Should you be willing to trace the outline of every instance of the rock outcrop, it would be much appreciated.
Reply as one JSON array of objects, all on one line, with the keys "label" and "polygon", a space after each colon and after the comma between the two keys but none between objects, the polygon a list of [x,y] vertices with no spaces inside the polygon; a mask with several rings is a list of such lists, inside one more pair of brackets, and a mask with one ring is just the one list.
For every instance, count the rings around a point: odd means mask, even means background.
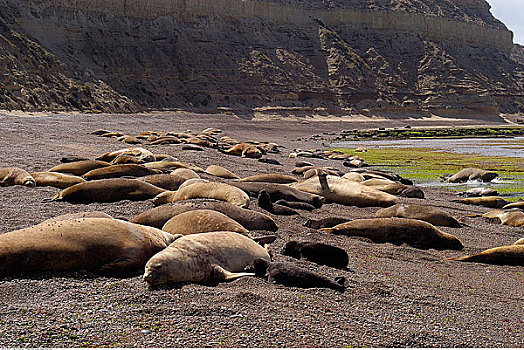
[{"label": "rock outcrop", "polygon": [[117,93],[116,100],[124,95],[145,108],[206,108],[212,110],[223,108],[250,113],[260,107],[286,108],[296,113],[322,113],[327,114],[372,113],[414,116],[432,113],[468,117],[495,117],[500,112],[518,112],[523,105],[524,65],[516,57],[511,32],[489,12],[489,6],[485,0],[354,0],[313,0],[299,4],[292,0],[264,1],[210,0],[0,0],[0,14],[12,29],[37,42],[66,65],[71,78],[80,86],[95,81]]}]

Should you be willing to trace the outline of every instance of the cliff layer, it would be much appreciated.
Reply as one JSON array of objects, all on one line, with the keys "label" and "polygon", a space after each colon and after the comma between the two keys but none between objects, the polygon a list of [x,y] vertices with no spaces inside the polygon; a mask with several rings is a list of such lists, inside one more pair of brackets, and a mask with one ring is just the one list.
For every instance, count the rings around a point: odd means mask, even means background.
[{"label": "cliff layer", "polygon": [[253,108],[269,106],[321,111],[336,114],[356,112],[396,113],[414,115],[427,113],[479,117],[492,116],[501,112],[517,112],[522,105],[524,82],[524,65],[514,58],[512,33],[490,14],[487,2],[483,0],[366,0],[344,1],[311,0],[298,6],[290,0],[267,2],[227,0],[0,0],[0,14],[13,29],[37,42],[64,63],[70,76],[79,85],[100,80],[120,95],[125,95],[145,108],[208,108],[227,107],[249,113]]}]

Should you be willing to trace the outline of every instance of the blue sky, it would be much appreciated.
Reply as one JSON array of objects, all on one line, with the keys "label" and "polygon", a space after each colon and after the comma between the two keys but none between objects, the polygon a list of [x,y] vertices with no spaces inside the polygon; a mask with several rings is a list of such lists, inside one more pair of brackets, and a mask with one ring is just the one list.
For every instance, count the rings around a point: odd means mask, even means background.
[{"label": "blue sky", "polygon": [[508,28],[514,32],[514,42],[519,44],[524,45],[524,0],[488,0],[492,7],[491,11],[495,17],[502,21]]}]

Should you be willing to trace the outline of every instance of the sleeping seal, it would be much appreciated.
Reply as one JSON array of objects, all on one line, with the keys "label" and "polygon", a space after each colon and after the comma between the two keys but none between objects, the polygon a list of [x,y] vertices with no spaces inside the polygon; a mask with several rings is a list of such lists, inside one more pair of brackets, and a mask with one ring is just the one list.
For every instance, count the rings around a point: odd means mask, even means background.
[{"label": "sleeping seal", "polygon": [[9,167],[5,168],[0,168],[0,187],[8,186],[19,185],[30,187],[35,187],[36,183],[35,179],[26,171],[20,168],[16,167]]},{"label": "sleeping seal", "polygon": [[143,279],[152,287],[172,283],[194,282],[201,283],[215,281],[228,281],[244,276],[249,276],[255,274],[242,272],[246,266],[253,263],[257,259],[271,260],[267,250],[251,239],[238,233],[232,232],[209,232],[194,234],[185,236],[175,241],[165,249],[155,255],[147,262]]},{"label": "sleeping seal", "polygon": [[416,205],[400,205],[398,204],[391,207],[381,209],[377,211],[375,217],[380,218],[397,217],[411,219],[415,219],[425,221],[437,226],[445,226],[457,228],[462,226],[456,219],[446,212],[440,209],[428,206]]},{"label": "sleeping seal", "polygon": [[349,261],[348,253],[343,249],[330,245],[316,242],[298,241],[290,241],[283,247],[282,254],[290,256],[299,259],[303,257],[307,260],[319,264],[337,268],[346,269]]},{"label": "sleeping seal", "polygon": [[205,209],[197,209],[178,214],[167,221],[162,228],[163,231],[173,234],[180,234],[185,235],[206,232],[222,231],[237,232],[246,235],[250,232],[237,222],[225,215],[217,211]]},{"label": "sleeping seal", "polygon": [[470,262],[474,262],[490,264],[501,265],[524,266],[524,244],[513,244],[513,245],[497,247],[488,249],[481,252],[477,254],[468,256],[452,258],[447,258],[446,260]]}]

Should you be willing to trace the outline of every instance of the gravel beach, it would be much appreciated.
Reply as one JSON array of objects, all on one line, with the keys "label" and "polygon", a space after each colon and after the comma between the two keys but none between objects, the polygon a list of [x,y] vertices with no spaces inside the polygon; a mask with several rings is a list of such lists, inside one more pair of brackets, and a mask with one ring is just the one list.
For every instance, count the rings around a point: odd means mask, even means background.
[{"label": "gravel beach", "polygon": [[[466,215],[485,212],[490,209],[451,202],[457,196],[440,188],[424,188],[426,199],[401,198],[402,203],[430,205],[445,209],[466,226],[441,229],[460,238],[465,247],[463,251],[415,249],[407,245],[377,244],[365,239],[329,235],[302,225],[309,218],[343,216],[349,219],[373,217],[377,209],[327,204],[313,212],[301,211],[299,216],[272,216],[279,226],[276,241],[270,245],[275,261],[289,261],[332,278],[345,276],[349,288],[343,293],[327,289],[301,289],[272,284],[258,278],[247,277],[214,286],[190,284],[177,289],[149,290],[139,275],[129,278],[105,278],[89,272],[52,273],[0,278],[0,347],[524,347],[524,267],[500,266],[447,261],[443,258],[479,252],[490,247],[511,244],[524,236],[524,229],[503,226],[493,221]],[[290,120],[244,120],[226,115],[161,112],[139,115],[73,115],[23,116],[0,114],[0,167],[17,166],[30,171],[44,171],[59,163],[63,156],[95,157],[105,152],[127,147],[114,139],[98,137],[87,133],[100,129],[136,134],[142,131],[200,131],[208,127],[220,128],[224,134],[241,140],[267,140],[285,146],[281,155],[270,154],[283,166],[262,163],[257,160],[225,155],[212,148],[203,152],[182,150],[182,145],[144,146],[155,153],[166,153],[203,168],[213,164],[224,166],[242,177],[262,173],[276,172],[290,174],[296,160],[287,157],[294,148],[314,148],[329,149],[329,138],[310,139],[310,135],[337,132],[346,129],[405,126],[450,126],[482,124],[474,120],[401,120],[345,119],[340,121]],[[50,187],[29,188],[14,186],[0,188],[0,234],[33,225],[52,217],[71,212],[101,210],[117,218],[128,219],[154,206],[150,201],[138,202],[124,201],[108,204],[75,205],[62,202],[41,202],[59,191]],[[289,240],[307,240],[328,243],[345,249],[349,255],[349,271],[344,271],[281,255],[280,250]],[[349,170],[342,165],[342,161],[313,159],[314,164]],[[253,200],[250,208],[265,213]]]}]

